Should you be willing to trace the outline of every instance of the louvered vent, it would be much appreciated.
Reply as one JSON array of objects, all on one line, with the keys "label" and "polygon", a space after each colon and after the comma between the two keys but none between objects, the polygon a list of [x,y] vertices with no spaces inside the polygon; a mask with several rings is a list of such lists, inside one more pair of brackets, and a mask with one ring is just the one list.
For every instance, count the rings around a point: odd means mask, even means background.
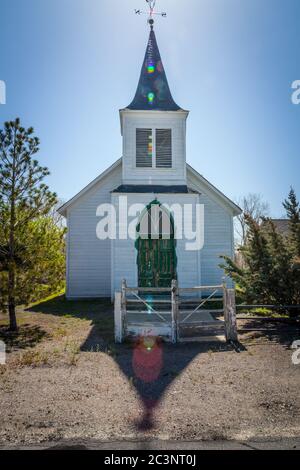
[{"label": "louvered vent", "polygon": [[152,167],[153,155],[152,129],[136,129],[136,167],[143,168]]},{"label": "louvered vent", "polygon": [[156,168],[172,168],[172,136],[171,129],[156,129]]}]

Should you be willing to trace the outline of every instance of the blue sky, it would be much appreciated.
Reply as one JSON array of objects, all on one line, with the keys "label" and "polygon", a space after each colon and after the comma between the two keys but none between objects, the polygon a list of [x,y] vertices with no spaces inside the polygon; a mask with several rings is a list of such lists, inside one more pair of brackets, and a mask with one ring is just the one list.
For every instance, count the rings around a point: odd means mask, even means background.
[{"label": "blue sky", "polygon": [[[188,121],[187,146],[187,161],[229,197],[236,198],[250,192],[258,192],[270,203],[272,215],[278,217],[284,214],[281,204],[292,184],[300,195],[300,107],[291,103],[291,83],[300,78],[300,1],[293,0],[157,0],[157,8],[168,13],[168,19],[157,19],[155,27],[157,38],[173,97],[180,106],[191,111]],[[135,16],[134,8],[145,8],[145,0],[0,0],[0,79],[7,83],[7,105],[0,105],[0,123],[20,115],[24,126],[33,125],[41,141],[40,161],[49,167],[51,174],[48,183],[64,202],[71,197],[121,156],[121,141],[118,110],[131,102],[135,92],[148,37],[147,17]]]}]

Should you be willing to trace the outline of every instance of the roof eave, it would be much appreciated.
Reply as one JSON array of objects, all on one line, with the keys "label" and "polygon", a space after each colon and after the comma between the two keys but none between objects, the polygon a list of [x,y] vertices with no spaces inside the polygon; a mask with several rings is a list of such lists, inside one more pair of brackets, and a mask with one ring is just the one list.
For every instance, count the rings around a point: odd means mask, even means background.
[{"label": "roof eave", "polygon": [[86,186],[72,198],[68,201],[58,208],[57,212],[61,215],[65,217],[67,217],[67,211],[70,206],[74,203],[90,189],[96,184],[99,182],[122,163],[122,158],[119,158],[118,160],[103,172]]},{"label": "roof eave", "polygon": [[206,183],[208,187],[218,195],[231,210],[233,214],[233,216],[237,216],[241,214],[243,211],[239,206],[230,199],[222,192],[211,183],[202,175],[195,170],[192,166],[187,163],[186,162],[187,167],[195,176],[199,178]]},{"label": "roof eave", "polygon": [[139,114],[137,113],[147,114],[151,113],[166,114],[179,115],[179,114],[183,115],[187,118],[189,116],[190,112],[191,111],[187,110],[180,108],[181,109],[175,111],[151,110],[134,110],[127,108],[123,108],[119,110],[120,124],[121,132],[121,136],[123,136],[123,115],[126,114],[132,114],[134,113]]}]

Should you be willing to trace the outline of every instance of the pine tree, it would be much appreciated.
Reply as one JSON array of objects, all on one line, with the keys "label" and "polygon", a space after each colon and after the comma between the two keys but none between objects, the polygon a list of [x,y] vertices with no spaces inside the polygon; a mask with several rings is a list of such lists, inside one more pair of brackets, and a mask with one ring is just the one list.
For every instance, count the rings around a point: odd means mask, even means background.
[{"label": "pine tree", "polygon": [[291,188],[287,199],[283,203],[283,207],[285,208],[289,221],[290,237],[291,248],[293,251],[294,256],[300,260],[300,210],[299,203],[297,199],[296,194],[293,188]]},{"label": "pine tree", "polygon": [[236,263],[226,256],[224,258],[227,263],[221,265],[227,275],[231,277],[239,286],[243,297],[249,302],[255,302],[259,300],[261,302],[267,302],[269,298],[268,278],[271,269],[272,261],[268,248],[268,244],[265,235],[260,229],[260,225],[249,215],[245,214],[245,219],[247,226],[247,240],[244,246],[240,248],[244,261],[244,268],[238,267]]},{"label": "pine tree", "polygon": [[[64,288],[65,280],[65,235],[66,229],[57,225],[56,220],[51,215],[41,217],[28,223],[25,230],[21,233],[16,244],[16,281],[15,300],[17,305],[27,305],[32,302],[36,302],[43,299],[51,294],[60,292]],[[0,285],[0,310],[7,301],[8,272],[4,257],[0,262],[0,276],[2,281]]]},{"label": "pine tree", "polygon": [[2,260],[4,259],[7,265],[8,280],[7,285],[8,308],[11,330],[17,330],[16,308],[16,272],[19,260],[19,241],[26,232],[29,223],[42,216],[47,214],[56,202],[56,197],[42,181],[49,173],[48,169],[39,165],[33,157],[39,150],[39,139],[34,136],[34,131],[32,127],[27,129],[21,126],[20,119],[18,118],[14,121],[4,123],[4,129],[0,130],[0,221],[3,240],[0,247]]},{"label": "pine tree", "polygon": [[284,201],[283,205],[286,210],[289,221],[289,232],[288,240],[289,248],[291,253],[292,261],[292,278],[294,298],[294,302],[298,305],[300,304],[300,210],[299,203],[297,199],[296,194],[292,187],[289,193],[288,199]]},{"label": "pine tree", "polygon": [[299,228],[299,222],[300,218],[299,207],[294,191],[292,190],[287,201],[284,202],[290,222],[290,234],[286,236],[279,233],[271,219],[263,219],[259,224],[248,215],[245,216],[247,227],[247,240],[245,245],[240,249],[243,255],[244,263],[242,268],[229,258],[224,256],[225,264],[221,265],[227,275],[231,277],[237,284],[244,300],[251,303],[272,304],[283,306],[300,304],[300,276],[299,249],[300,245]]},{"label": "pine tree", "polygon": [[261,228],[265,235],[267,241],[268,251],[270,257],[272,261],[270,266],[270,270],[268,276],[268,290],[270,302],[279,305],[288,305],[295,302],[293,277],[292,268],[293,264],[289,247],[283,235],[279,233],[271,219],[266,219]]}]

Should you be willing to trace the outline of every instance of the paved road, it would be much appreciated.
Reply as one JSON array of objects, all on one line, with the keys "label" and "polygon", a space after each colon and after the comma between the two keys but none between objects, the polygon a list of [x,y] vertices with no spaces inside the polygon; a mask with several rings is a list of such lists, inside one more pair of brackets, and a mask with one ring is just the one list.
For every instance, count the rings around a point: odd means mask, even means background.
[{"label": "paved road", "polygon": [[[270,440],[240,441],[152,441],[128,441],[112,442],[86,441],[63,441],[55,443],[45,443],[37,445],[25,446],[13,446],[5,447],[6,449],[33,450],[44,450],[48,449],[59,450],[144,450],[173,450],[177,451],[194,450],[300,450],[300,437],[298,438],[286,438],[274,441]],[[0,450],[5,448],[1,445]]]}]

